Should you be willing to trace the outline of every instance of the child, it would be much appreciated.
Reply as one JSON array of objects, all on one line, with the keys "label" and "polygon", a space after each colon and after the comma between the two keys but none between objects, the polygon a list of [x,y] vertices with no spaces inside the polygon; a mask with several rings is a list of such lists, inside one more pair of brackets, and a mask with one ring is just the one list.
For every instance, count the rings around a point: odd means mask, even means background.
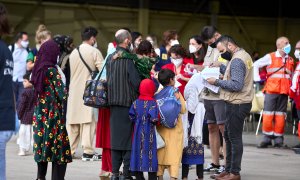
[{"label": "child", "polygon": [[[162,126],[157,127],[157,132],[161,135],[165,142],[165,147],[158,150],[158,170],[157,174],[160,180],[164,179],[163,178],[164,170],[168,169],[170,175],[170,179],[177,179],[183,150],[183,127],[182,123],[181,114],[185,113],[185,104],[184,100],[182,96],[178,91],[174,94],[179,101],[180,99],[181,107],[180,113],[177,118],[177,125],[173,128],[169,128]],[[154,97],[159,100],[162,92],[163,94],[166,90],[169,91],[169,89],[174,88],[175,82],[175,73],[168,69],[162,69],[158,75],[158,79],[160,83],[164,88]]]},{"label": "child", "polygon": [[18,141],[19,147],[19,151],[18,155],[20,156],[24,156],[26,155],[26,151],[30,151],[29,150],[32,145],[32,123],[34,108],[34,92],[32,84],[29,81],[30,74],[28,71],[23,77],[23,83],[24,89],[21,98],[17,113],[18,113],[18,118],[20,119],[21,123],[19,131],[19,136]]},{"label": "child", "polygon": [[115,54],[113,58],[113,59],[124,58],[133,59],[135,65],[142,79],[149,78],[150,78],[151,71],[158,60],[158,58],[154,52],[153,48],[150,42],[146,40],[144,40],[138,46],[136,54],[132,54],[125,51],[120,51]]},{"label": "child", "polygon": [[156,180],[157,178],[156,173],[158,169],[157,150],[156,138],[155,129],[155,124],[158,120],[158,110],[156,102],[154,98],[155,89],[155,85],[153,81],[149,79],[144,79],[141,83],[139,89],[140,95],[138,99],[134,101],[130,109],[129,114],[130,118],[135,124],[132,146],[130,165],[130,170],[135,172],[136,179],[140,180],[144,179],[143,172],[148,172],[148,180]]}]

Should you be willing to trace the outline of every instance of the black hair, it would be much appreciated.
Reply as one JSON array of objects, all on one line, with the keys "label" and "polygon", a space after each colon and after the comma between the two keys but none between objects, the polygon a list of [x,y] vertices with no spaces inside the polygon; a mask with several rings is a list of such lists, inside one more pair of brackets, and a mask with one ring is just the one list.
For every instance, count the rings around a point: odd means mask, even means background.
[{"label": "black hair", "polygon": [[148,41],[147,40],[143,40],[139,45],[136,51],[136,53],[142,55],[146,55],[150,53],[151,53],[153,48],[151,43]]},{"label": "black hair", "polygon": [[171,57],[171,53],[176,53],[174,54],[179,55],[183,58],[187,57],[187,53],[183,46],[179,44],[175,44],[177,45],[173,45],[170,49],[168,53],[169,57]]},{"label": "black hair", "polygon": [[217,45],[219,42],[225,44],[223,45],[227,45],[229,42],[233,44],[234,45],[238,46],[238,44],[236,42],[231,36],[227,35],[222,35],[216,42]]},{"label": "black hair", "polygon": [[134,43],[136,39],[140,36],[141,36],[143,35],[139,32],[131,32],[132,42],[133,43]]},{"label": "black hair", "polygon": [[82,32],[81,31],[81,35],[82,41],[84,41],[89,40],[92,36],[95,37],[97,36],[98,32],[94,27],[89,26],[89,27],[84,28]]},{"label": "black hair", "polygon": [[213,26],[204,26],[202,30],[201,35],[203,41],[207,41],[212,38],[213,38],[216,32],[217,32],[217,28]]},{"label": "black hair", "polygon": [[207,51],[207,46],[204,42],[201,36],[199,35],[195,35],[191,37],[190,38],[190,39],[194,39],[197,43],[197,44],[201,44],[202,46],[196,53],[198,54],[199,58],[198,57],[196,61],[197,61],[196,63],[195,61],[194,59],[194,64],[195,62],[197,65],[198,61],[201,62],[199,61],[204,61],[205,56]]},{"label": "black hair", "polygon": [[175,74],[172,70],[168,69],[161,69],[158,74],[158,80],[164,87],[170,84],[170,80],[175,78]]},{"label": "black hair", "polygon": [[9,34],[10,32],[10,26],[8,21],[7,12],[6,8],[5,8],[4,4],[0,3],[0,36],[4,34]]},{"label": "black hair", "polygon": [[29,81],[30,79],[31,71],[27,71],[23,76],[23,79],[25,79]]},{"label": "black hair", "polygon": [[18,33],[17,34],[15,38],[15,42],[16,42],[20,39],[22,39],[23,35],[28,35],[28,33],[23,31]]}]

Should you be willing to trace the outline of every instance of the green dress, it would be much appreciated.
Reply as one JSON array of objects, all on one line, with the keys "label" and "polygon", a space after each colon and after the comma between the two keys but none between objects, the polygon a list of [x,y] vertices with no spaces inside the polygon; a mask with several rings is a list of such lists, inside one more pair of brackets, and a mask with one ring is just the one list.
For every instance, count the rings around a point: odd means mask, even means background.
[{"label": "green dress", "polygon": [[36,162],[55,162],[61,164],[68,163],[72,161],[68,136],[66,129],[63,108],[63,101],[65,101],[67,96],[65,88],[62,82],[61,77],[58,72],[56,68],[50,67],[46,73],[44,84],[45,88],[43,93],[39,95],[35,108],[33,119],[33,131],[34,145],[33,149],[34,153],[34,158]]}]

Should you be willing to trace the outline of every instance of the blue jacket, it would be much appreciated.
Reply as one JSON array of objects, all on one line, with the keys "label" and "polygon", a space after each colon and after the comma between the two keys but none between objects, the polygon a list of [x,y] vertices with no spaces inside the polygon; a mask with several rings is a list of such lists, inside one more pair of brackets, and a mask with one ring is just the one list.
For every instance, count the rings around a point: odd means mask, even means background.
[{"label": "blue jacket", "polygon": [[155,67],[155,71],[160,71],[163,66],[167,64],[170,64],[171,62],[170,57],[169,57],[165,46],[162,46],[158,49],[160,49],[160,56],[159,60],[156,64]]},{"label": "blue jacket", "polygon": [[13,66],[13,60],[11,52],[8,48],[6,44],[0,39],[0,131],[6,131],[15,130],[15,106],[14,99],[12,82]]}]

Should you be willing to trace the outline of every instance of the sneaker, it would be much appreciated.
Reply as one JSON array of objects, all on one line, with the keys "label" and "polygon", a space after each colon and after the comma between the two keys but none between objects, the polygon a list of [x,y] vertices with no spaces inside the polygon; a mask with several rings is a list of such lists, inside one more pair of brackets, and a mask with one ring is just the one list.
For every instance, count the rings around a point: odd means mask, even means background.
[{"label": "sneaker", "polygon": [[26,155],[26,151],[22,148],[20,148],[19,151],[18,155],[21,156],[25,156]]},{"label": "sneaker", "polygon": [[100,161],[102,159],[102,155],[95,153],[92,158],[93,158],[94,161]]},{"label": "sneaker", "polygon": [[225,172],[225,166],[221,165],[218,170],[217,173],[217,174],[221,174],[224,170]]},{"label": "sneaker", "polygon": [[94,161],[93,156],[95,155],[93,154],[89,154],[83,153],[82,157],[82,161]]},{"label": "sneaker", "polygon": [[210,164],[205,168],[202,170],[205,172],[217,172],[220,167],[219,165],[216,165],[212,163]]}]

